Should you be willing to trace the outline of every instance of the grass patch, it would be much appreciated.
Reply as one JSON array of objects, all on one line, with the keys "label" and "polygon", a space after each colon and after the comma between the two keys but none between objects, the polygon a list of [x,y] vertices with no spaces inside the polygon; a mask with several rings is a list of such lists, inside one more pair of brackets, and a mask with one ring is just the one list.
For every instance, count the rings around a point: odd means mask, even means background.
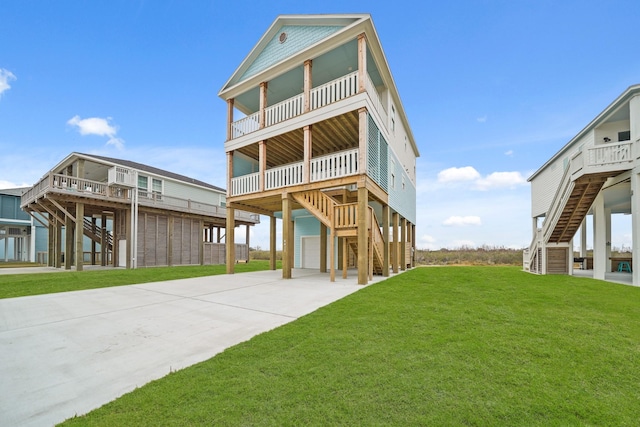
[{"label": "grass patch", "polygon": [[[112,269],[76,272],[77,271],[63,272],[20,274],[0,275],[0,298],[8,298],[71,291],[93,289],[108,287],[152,282],[224,274],[226,273],[226,265],[210,265],[206,266],[188,266],[160,267],[132,269]],[[248,263],[243,263],[235,265],[235,271],[239,273],[269,269],[269,261],[252,261]]]},{"label": "grass patch", "polygon": [[442,268],[419,268],[373,285],[291,323],[226,350],[214,358],[156,380],[84,416],[66,421],[64,426],[161,425],[269,425],[286,426],[309,425],[563,425],[636,425],[640,415],[640,306],[638,302],[640,289],[571,276],[537,276],[522,272],[516,267],[450,267]]}]

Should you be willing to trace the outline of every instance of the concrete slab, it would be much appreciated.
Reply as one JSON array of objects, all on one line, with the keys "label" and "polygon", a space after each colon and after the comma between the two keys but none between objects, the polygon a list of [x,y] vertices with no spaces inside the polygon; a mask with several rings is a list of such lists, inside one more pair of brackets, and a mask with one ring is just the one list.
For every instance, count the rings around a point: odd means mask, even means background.
[{"label": "concrete slab", "polygon": [[[268,271],[177,280],[119,287],[0,300],[0,425],[36,426],[53,425],[77,414],[84,414],[148,382],[211,357],[229,347],[288,322],[363,288],[358,284],[356,274],[345,280],[338,278],[331,284],[328,274],[296,269],[292,280],[281,280],[281,271]],[[374,282],[384,279],[376,276]]]}]

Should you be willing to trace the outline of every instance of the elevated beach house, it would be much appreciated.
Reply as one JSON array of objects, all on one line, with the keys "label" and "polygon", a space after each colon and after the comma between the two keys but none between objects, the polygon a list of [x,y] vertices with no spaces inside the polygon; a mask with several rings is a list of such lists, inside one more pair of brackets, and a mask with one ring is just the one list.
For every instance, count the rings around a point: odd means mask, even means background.
[{"label": "elevated beach house", "polygon": [[[533,239],[529,248],[524,251],[524,269],[537,274],[573,274],[574,260],[579,268],[593,269],[593,277],[604,280],[606,272],[615,271],[631,272],[634,286],[640,284],[640,264],[640,167],[640,85],[633,85],[626,90],[528,179],[531,183]],[[632,255],[627,259],[611,257],[611,214],[622,214],[631,215],[632,233]],[[588,215],[592,215],[593,257],[587,257],[586,251],[588,230],[586,219]],[[575,258],[573,252],[573,240],[579,231],[581,253]]]},{"label": "elevated beach house", "polygon": [[46,246],[46,230],[27,213],[20,209],[21,195],[27,188],[0,189],[0,262],[41,262],[42,260],[38,253],[39,250]]},{"label": "elevated beach house", "polygon": [[[272,268],[275,268],[276,236],[276,217],[282,220],[283,278],[291,278],[293,268],[311,268],[330,273],[330,279],[335,281],[335,269],[340,267],[345,278],[350,267],[357,268],[358,282],[365,285],[374,273],[385,275],[412,266],[415,243],[416,200],[416,159],[419,154],[408,120],[372,20],[369,14],[346,14],[342,15],[291,15],[279,16],[220,90],[219,95],[227,104],[227,133],[225,148],[228,162],[227,205],[227,230],[234,230],[235,210],[240,209],[270,217],[270,244]],[[233,246],[227,248],[227,271],[233,272]]]},{"label": "elevated beach house", "polygon": [[[130,161],[73,152],[45,174],[41,180],[21,195],[21,208],[49,229],[47,259],[50,266],[81,269],[85,263],[133,268],[139,267],[205,264],[223,264],[226,259],[224,240],[226,232],[227,215],[225,190],[201,181],[150,166]],[[232,240],[233,251],[237,259],[247,260],[249,247],[249,227],[259,222],[259,215],[234,209],[234,226],[246,225],[246,242],[238,245]]]}]

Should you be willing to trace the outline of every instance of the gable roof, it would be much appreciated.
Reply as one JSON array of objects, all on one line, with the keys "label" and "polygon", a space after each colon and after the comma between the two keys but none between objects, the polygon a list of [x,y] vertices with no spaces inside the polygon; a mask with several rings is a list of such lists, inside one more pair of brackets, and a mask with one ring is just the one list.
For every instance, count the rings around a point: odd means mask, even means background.
[{"label": "gable roof", "polygon": [[619,111],[619,109],[633,97],[640,94],[640,84],[629,86],[629,87],[598,115],[584,128],[557,152],[536,171],[529,177],[527,181],[530,182],[546,168],[564,154],[572,147],[574,143],[578,141],[582,138],[589,132],[599,125],[603,123],[613,115]]},{"label": "gable roof", "polygon": [[[234,98],[246,91],[259,86],[261,82],[268,81],[298,66],[306,60],[315,58],[364,33],[367,40],[367,48],[377,66],[382,80],[388,89],[399,117],[404,123],[408,138],[416,156],[420,155],[402,102],[370,14],[369,13],[352,14],[279,15],[266,32],[219,91],[218,96],[225,100]],[[283,33],[282,29],[293,26],[324,27],[325,31],[322,37],[318,36],[323,32],[315,33],[310,42],[301,41],[291,43],[296,47],[286,54],[272,55],[271,60],[261,60],[262,55],[267,56],[272,46],[280,46],[279,36]]]},{"label": "gable roof", "polygon": [[[334,35],[370,18],[370,14],[324,14],[320,15],[279,15],[221,89],[219,95],[228,89],[264,71],[288,58],[304,51]],[[283,43],[279,36],[284,33],[288,42],[284,50],[279,46]],[[297,37],[295,35],[296,29],[303,27],[310,29]],[[293,38],[289,35],[293,31]]]},{"label": "gable roof", "polygon": [[205,182],[179,174],[151,166],[136,162],[103,156],[88,154],[73,152],[68,158],[74,155],[85,158],[98,160],[116,165],[116,164],[141,171],[173,179],[179,181],[204,187],[221,192],[226,192],[226,190]]}]

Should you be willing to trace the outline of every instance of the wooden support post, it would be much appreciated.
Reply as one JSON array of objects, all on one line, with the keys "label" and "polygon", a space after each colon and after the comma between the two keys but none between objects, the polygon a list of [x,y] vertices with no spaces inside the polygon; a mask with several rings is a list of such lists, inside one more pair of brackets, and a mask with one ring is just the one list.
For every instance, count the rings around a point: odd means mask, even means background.
[{"label": "wooden support post", "polygon": [[234,274],[235,270],[235,260],[236,256],[235,251],[235,208],[227,207],[225,239],[226,255],[226,274]]},{"label": "wooden support post", "polygon": [[411,267],[413,268],[415,267],[415,263],[416,243],[416,229],[415,224],[412,224],[411,227],[412,242],[411,261]]},{"label": "wooden support post", "polygon": [[270,216],[270,270],[276,270],[276,216]]},{"label": "wooden support post", "polygon": [[361,93],[366,90],[365,79],[368,75],[367,74],[367,58],[366,51],[367,53],[366,37],[364,33],[358,36],[358,92]]},{"label": "wooden support post", "polygon": [[204,221],[200,219],[199,224],[200,234],[201,236],[199,244],[199,263],[200,265],[204,265],[204,248],[205,238],[204,234],[205,228]]},{"label": "wooden support post", "polygon": [[232,179],[234,174],[233,167],[233,156],[234,152],[232,151],[228,151],[227,154],[227,197],[229,197],[233,194],[232,189]]},{"label": "wooden support post", "polygon": [[234,98],[227,100],[227,136],[226,140],[229,141],[229,140],[233,139],[232,127],[233,121]]},{"label": "wooden support post", "polygon": [[265,189],[265,174],[267,166],[267,162],[266,141],[260,141],[259,144],[259,189],[262,193]]},{"label": "wooden support post", "polygon": [[368,215],[368,189],[364,186],[360,186],[357,191],[357,230],[358,252],[357,258],[358,278],[358,284],[365,285],[368,281],[368,233],[367,217]]},{"label": "wooden support post", "polygon": [[265,119],[266,121],[266,116],[265,111],[267,107],[267,97],[268,81],[260,83],[259,116],[259,128],[262,129],[266,126]]},{"label": "wooden support post", "polygon": [[406,256],[407,231],[407,223],[406,218],[403,217],[401,220],[401,233],[400,256],[400,262],[401,270],[405,272],[407,263]]},{"label": "wooden support post", "polygon": [[76,203],[76,210],[75,215],[76,219],[75,228],[75,261],[76,271],[82,271],[84,258],[83,243],[84,237],[83,232],[84,210],[84,203]]},{"label": "wooden support post", "polygon": [[290,252],[293,252],[293,236],[291,236],[291,204],[288,193],[284,192],[282,196],[282,218],[283,222],[282,229],[283,240],[282,245],[282,263],[283,269],[282,276],[285,280],[291,278],[291,268],[292,270]]},{"label": "wooden support post", "polygon": [[65,215],[65,262],[65,270],[70,270],[73,263],[73,251],[74,243],[73,236],[74,224],[71,217],[69,215]]},{"label": "wooden support post", "polygon": [[389,277],[389,259],[390,255],[389,234],[389,215],[390,211],[389,206],[385,204],[382,208],[382,227],[383,241],[384,247],[383,252],[382,273],[383,277]]},{"label": "wooden support post", "polygon": [[373,212],[367,208],[367,221],[368,251],[368,270],[369,280],[373,280],[373,250],[374,252],[373,243],[373,217],[372,219]]},{"label": "wooden support post", "polygon": [[399,261],[398,256],[398,242],[399,238],[398,234],[399,222],[399,215],[397,212],[393,212],[392,217],[392,231],[393,239],[391,245],[391,259],[392,269],[393,273],[398,273],[398,265]]},{"label": "wooden support post", "polygon": [[95,237],[97,233],[97,221],[95,217],[91,217],[91,223],[92,233],[94,237],[91,240],[91,265],[96,265],[96,244]]},{"label": "wooden support post", "polygon": [[50,221],[48,228],[48,235],[47,258],[47,265],[52,268],[55,264],[55,222],[53,225]]},{"label": "wooden support post", "polygon": [[311,100],[312,78],[312,60],[308,60],[304,62],[304,113],[311,111]]},{"label": "wooden support post", "polygon": [[348,268],[349,250],[348,241],[346,237],[341,238],[342,248],[342,275],[343,279],[346,279],[348,275]]},{"label": "wooden support post", "polygon": [[104,266],[108,265],[109,249],[109,242],[106,221],[107,223],[107,218],[105,214],[102,214],[100,218],[100,225],[98,229],[100,233],[100,241],[98,242],[100,246],[100,251],[99,255],[100,261],[100,265]]},{"label": "wooden support post", "polygon": [[125,209],[125,221],[126,257],[126,268],[129,269],[133,268],[132,261],[132,255],[134,250],[133,245],[132,214],[133,216],[132,209]]},{"label": "wooden support post", "polygon": [[248,224],[246,224],[246,239],[247,253],[247,257],[246,261],[249,262],[250,258],[250,225]]},{"label": "wooden support post", "polygon": [[308,184],[310,181],[310,173],[312,149],[312,125],[304,126],[303,147],[303,183]]},{"label": "wooden support post", "polygon": [[321,222],[320,225],[320,266],[320,273],[327,273],[327,226]]},{"label": "wooden support post", "polygon": [[54,267],[58,268],[62,268],[62,257],[61,259],[62,251],[62,224],[59,220],[55,220],[56,225],[55,226],[55,231],[56,235],[55,240],[55,256]]}]

